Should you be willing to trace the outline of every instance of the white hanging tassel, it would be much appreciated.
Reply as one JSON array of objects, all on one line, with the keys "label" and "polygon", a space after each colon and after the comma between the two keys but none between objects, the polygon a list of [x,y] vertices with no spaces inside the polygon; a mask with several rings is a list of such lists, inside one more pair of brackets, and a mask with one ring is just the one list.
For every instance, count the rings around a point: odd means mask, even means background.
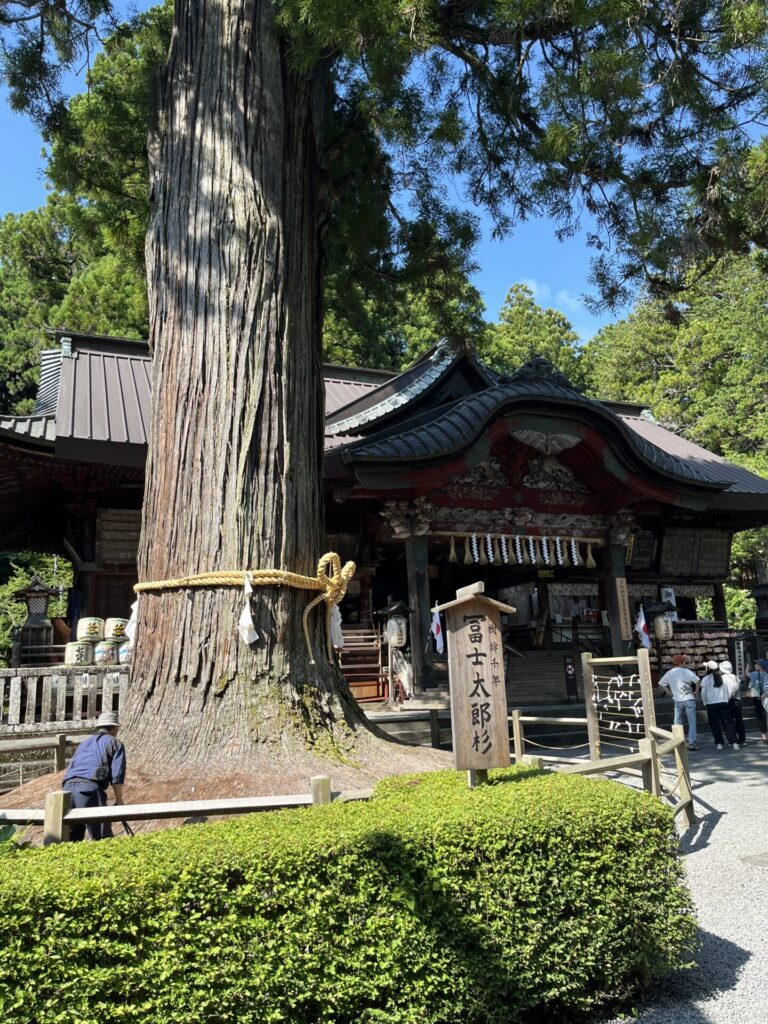
[{"label": "white hanging tassel", "polygon": [[125,627],[125,634],[133,646],[137,625],[138,596],[131,606],[131,612],[129,620]]},{"label": "white hanging tassel", "polygon": [[581,563],[579,548],[576,538],[571,538],[571,545],[572,563],[574,567],[578,567]]},{"label": "white hanging tassel", "polygon": [[501,549],[501,553],[504,564],[509,564],[509,554],[506,537],[502,536],[500,539]]},{"label": "white hanging tassel", "polygon": [[330,626],[331,642],[333,647],[339,650],[343,649],[345,645],[344,635],[342,629],[342,617],[339,607],[336,603],[331,609],[330,622]]},{"label": "white hanging tassel", "polygon": [[471,538],[472,550],[472,556],[475,563],[480,562],[480,554],[478,544],[477,534],[473,533]]},{"label": "white hanging tassel", "polygon": [[533,537],[528,537],[528,551],[530,558],[530,564],[537,564],[537,558],[535,541]]},{"label": "white hanging tassel", "polygon": [[449,562],[453,563],[457,562],[457,555],[455,545],[455,538],[451,535],[450,539]]},{"label": "white hanging tassel", "polygon": [[253,622],[250,599],[252,592],[252,587],[247,572],[244,575],[244,592],[245,602],[238,623],[238,632],[243,642],[249,645],[254,643],[259,638]]},{"label": "white hanging tassel", "polygon": [[464,539],[464,551],[463,564],[468,565],[472,564],[472,558],[470,546],[470,539],[467,535]]},{"label": "white hanging tassel", "polygon": [[541,545],[542,557],[545,564],[548,565],[550,564],[550,554],[549,547],[548,538],[542,537],[541,541]]}]

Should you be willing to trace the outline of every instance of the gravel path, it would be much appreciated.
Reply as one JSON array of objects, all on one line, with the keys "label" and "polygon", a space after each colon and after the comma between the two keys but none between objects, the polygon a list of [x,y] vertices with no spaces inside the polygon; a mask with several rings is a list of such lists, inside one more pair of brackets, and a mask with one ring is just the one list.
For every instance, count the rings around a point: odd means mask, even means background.
[{"label": "gravel path", "polygon": [[739,752],[728,749],[716,752],[704,735],[702,749],[690,755],[698,824],[682,837],[681,846],[700,926],[697,968],[672,975],[644,997],[635,1016],[623,1017],[601,1024],[625,1024],[630,1021],[660,1024],[768,1024],[768,786],[768,746],[754,740]]}]

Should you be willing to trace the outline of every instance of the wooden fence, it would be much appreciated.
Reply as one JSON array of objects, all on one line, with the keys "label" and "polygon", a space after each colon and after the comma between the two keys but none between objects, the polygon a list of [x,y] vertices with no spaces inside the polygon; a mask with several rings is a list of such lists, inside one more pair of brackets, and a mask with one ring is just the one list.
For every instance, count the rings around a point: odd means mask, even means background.
[{"label": "wooden fence", "polygon": [[128,668],[91,667],[86,668],[39,668],[0,670],[0,738],[23,734],[56,733],[68,730],[91,729],[101,711],[118,710],[128,681]]},{"label": "wooden fence", "polygon": [[[615,757],[604,758],[599,755],[588,759],[557,756],[532,756],[526,753],[525,723],[575,725],[587,725],[587,718],[547,718],[523,715],[516,709],[509,718],[512,723],[512,754],[517,763],[533,763],[543,767],[544,761],[560,763],[564,773],[585,775],[615,773],[640,777],[645,790],[655,796],[667,799],[672,806],[675,816],[682,814],[688,828],[696,822],[686,744],[682,725],[673,725],[671,732],[650,724],[646,735],[638,739],[638,751]],[[674,768],[670,769],[664,763],[663,758],[674,757]]]},{"label": "wooden fence", "polygon": [[316,776],[310,780],[310,793],[304,794],[139,804],[111,805],[106,807],[71,809],[71,793],[62,790],[47,794],[45,809],[0,809],[0,824],[35,825],[43,827],[43,844],[47,845],[68,840],[70,826],[75,823],[102,822],[119,823],[135,821],[234,815],[306,806],[370,799],[373,791],[369,789],[332,793],[330,777]]}]

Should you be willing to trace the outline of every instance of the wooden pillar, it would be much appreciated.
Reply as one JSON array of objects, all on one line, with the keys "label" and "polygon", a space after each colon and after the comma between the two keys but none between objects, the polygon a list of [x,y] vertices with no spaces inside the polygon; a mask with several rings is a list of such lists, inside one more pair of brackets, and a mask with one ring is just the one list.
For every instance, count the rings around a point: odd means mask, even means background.
[{"label": "wooden pillar", "polygon": [[714,584],[713,607],[713,613],[715,620],[728,624],[727,610],[724,593],[724,588],[722,583],[719,582]]},{"label": "wooden pillar", "polygon": [[622,638],[621,617],[615,581],[625,576],[625,545],[621,544],[610,543],[607,550],[608,560],[608,576],[605,582],[605,591],[606,607],[608,614],[612,656],[620,656],[626,653],[628,648],[628,642]]},{"label": "wooden pillar", "polygon": [[410,616],[410,636],[414,693],[422,692],[434,682],[433,652],[430,634],[431,616],[428,569],[428,536],[410,536],[405,542],[408,589],[408,604],[413,611]]}]

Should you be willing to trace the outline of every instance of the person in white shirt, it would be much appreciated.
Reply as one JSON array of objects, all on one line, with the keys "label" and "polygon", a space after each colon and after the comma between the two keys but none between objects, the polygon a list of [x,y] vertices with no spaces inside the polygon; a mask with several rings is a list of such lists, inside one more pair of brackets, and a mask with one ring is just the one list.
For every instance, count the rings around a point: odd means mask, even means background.
[{"label": "person in white shirt", "polygon": [[697,750],[696,695],[699,678],[694,672],[684,666],[687,660],[685,655],[679,654],[672,657],[672,668],[665,673],[659,681],[659,685],[671,694],[674,702],[674,724],[684,724],[687,720],[688,728],[688,738],[687,745],[689,750]]},{"label": "person in white shirt", "polygon": [[746,731],[742,713],[741,688],[739,679],[733,672],[733,667],[730,661],[724,661],[719,664],[719,670],[723,677],[724,684],[728,687],[730,695],[729,704],[734,723],[735,730],[738,743],[742,746],[746,743]]},{"label": "person in white shirt", "polygon": [[733,692],[732,687],[726,684],[716,662],[708,660],[703,667],[709,672],[701,681],[701,692],[702,700],[707,712],[708,721],[717,750],[723,749],[723,731],[735,750],[740,749],[736,739],[732,710],[729,703]]}]

